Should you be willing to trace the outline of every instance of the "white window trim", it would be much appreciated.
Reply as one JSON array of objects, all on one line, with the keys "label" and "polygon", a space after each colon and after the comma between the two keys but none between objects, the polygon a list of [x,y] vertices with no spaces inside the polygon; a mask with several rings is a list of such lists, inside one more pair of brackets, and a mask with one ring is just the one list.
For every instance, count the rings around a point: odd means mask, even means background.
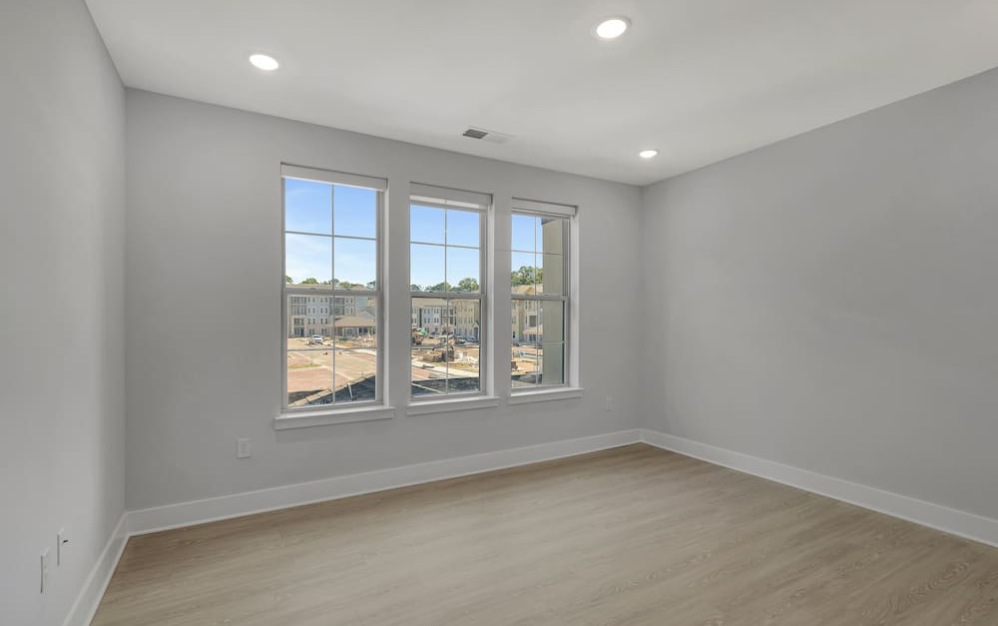
[{"label": "white window trim", "polygon": [[[287,406],[287,372],[288,296],[294,294],[325,297],[356,296],[359,292],[337,289],[322,293],[287,287],[281,274],[282,409],[273,419],[274,430],[281,430],[394,419],[399,413],[414,416],[493,409],[503,406],[520,406],[538,402],[569,401],[583,397],[584,390],[580,383],[581,339],[580,335],[579,210],[572,206],[512,198],[511,212],[503,211],[504,217],[516,213],[567,218],[569,235],[565,266],[567,291],[564,296],[495,294],[495,254],[503,252],[493,239],[496,215],[493,196],[489,194],[410,183],[405,205],[419,204],[447,209],[476,210],[481,214],[480,293],[408,292],[410,321],[413,296],[481,300],[480,391],[412,397],[410,372],[405,395],[394,400],[403,404],[398,409],[389,404],[389,335],[388,312],[389,286],[385,280],[388,271],[385,227],[388,183],[385,179],[282,164],[282,191],[286,177],[378,190],[377,225],[378,289],[373,295],[378,298],[378,379],[376,400],[291,408]],[[518,300],[565,300],[565,383],[513,388],[511,380],[496,395],[497,377],[502,370],[494,351],[497,332],[504,332],[505,324],[491,326],[496,308],[506,297],[511,306]],[[408,349],[404,358],[411,373],[411,353]],[[285,241],[282,230],[282,271]],[[411,238],[406,243],[411,254]]]},{"label": "white window trim", "polygon": [[537,214],[571,218],[577,217],[578,211],[577,207],[570,205],[514,198],[513,201],[513,212]]},{"label": "white window trim", "polygon": [[569,229],[569,247],[564,264],[568,289],[564,296],[526,295],[510,295],[511,309],[517,300],[565,301],[565,322],[567,326],[565,336],[565,382],[553,385],[542,384],[531,387],[514,387],[509,380],[510,394],[508,404],[513,405],[580,397],[584,394],[580,375],[581,353],[580,320],[579,225],[579,210],[576,206],[529,200],[513,197],[511,215],[521,214],[567,218]]},{"label": "white window trim", "polygon": [[533,389],[519,388],[526,389],[510,396],[508,403],[510,405],[517,405],[538,402],[561,400],[580,398],[584,395],[584,389],[577,387],[558,387],[552,386],[547,388]]},{"label": "white window trim", "polygon": [[[492,349],[490,328],[492,305],[491,285],[493,268],[492,257],[491,223],[494,210],[493,194],[460,190],[411,182],[407,205],[411,211],[412,204],[447,210],[477,211],[480,215],[479,280],[479,293],[455,292],[408,291],[409,317],[411,321],[413,300],[422,297],[428,298],[476,300],[480,302],[479,362],[480,387],[478,391],[416,396],[412,394],[411,343],[410,338],[408,402],[406,415],[421,415],[460,410],[498,406],[500,400],[495,395],[491,364]],[[410,285],[411,281],[411,247],[413,243],[411,233],[408,241],[410,261]]]},{"label": "white window trim", "polygon": [[[387,179],[331,171],[286,164],[282,164],[281,187],[281,288],[280,292],[281,310],[281,358],[282,396],[280,413],[274,420],[275,430],[331,424],[389,419],[395,417],[395,409],[385,403],[385,380],[387,345],[386,330],[385,266],[384,229],[385,199],[388,183]],[[377,264],[375,281],[378,287],[373,296],[377,299],[377,321],[376,396],[374,400],[318,406],[289,407],[287,382],[288,297],[292,295],[305,295],[315,297],[330,297],[335,307],[335,297],[354,297],[365,292],[337,289],[325,291],[288,287],[285,281],[286,271],[286,236],[289,232],[286,227],[285,182],[288,178],[321,182],[329,184],[368,188],[378,191],[376,213],[376,246]],[[336,238],[335,229],[330,237]]]},{"label": "white window trim", "polygon": [[492,204],[492,195],[490,194],[422,184],[413,182],[410,186],[410,205],[414,202],[421,205],[438,206],[445,208],[467,209],[485,212]]},{"label": "white window trim", "polygon": [[274,430],[284,430],[336,424],[353,423],[391,419],[396,418],[396,409],[390,406],[378,405],[369,405],[361,407],[353,407],[324,411],[313,411],[287,414],[283,413],[274,418]]},{"label": "white window trim", "polygon": [[338,185],[373,189],[383,192],[387,191],[388,185],[387,179],[383,178],[325,170],[282,163],[282,178],[289,178]]},{"label": "white window trim", "polygon": [[439,399],[433,396],[428,396],[429,400],[414,402],[407,407],[406,412],[407,416],[414,416],[434,414],[447,412],[471,410],[500,407],[501,400],[498,396],[476,395],[463,396],[457,395],[444,399]]}]

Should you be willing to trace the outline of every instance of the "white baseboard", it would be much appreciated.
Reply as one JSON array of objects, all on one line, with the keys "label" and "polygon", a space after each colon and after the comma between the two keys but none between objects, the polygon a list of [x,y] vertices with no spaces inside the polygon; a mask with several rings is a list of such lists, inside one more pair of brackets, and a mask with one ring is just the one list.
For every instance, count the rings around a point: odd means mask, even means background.
[{"label": "white baseboard", "polygon": [[650,445],[801,489],[992,546],[998,547],[998,520],[985,517],[822,474],[648,429],[641,429],[641,440]]},{"label": "white baseboard", "polygon": [[65,626],[89,626],[98,608],[121,556],[128,539],[127,528],[127,512],[122,515],[87,578],[81,590],[62,625]]},{"label": "white baseboard", "polygon": [[136,535],[347,497],[556,459],[640,442],[640,429],[634,429],[605,434],[435,461],[260,490],[133,511],[127,513],[130,535]]},{"label": "white baseboard", "polygon": [[129,537],[154,532],[307,504],[519,466],[633,444],[641,441],[641,430],[634,429],[604,434],[423,463],[183,503],[127,512],[123,514],[98,559],[62,626],[89,626],[98,608]]},{"label": "white baseboard", "polygon": [[128,512],[123,515],[86,581],[63,626],[89,626],[130,536],[307,504],[519,466],[613,448],[640,442],[842,501],[986,544],[998,547],[998,520],[989,518],[714,446],[647,429],[634,429],[599,435],[404,466]]}]

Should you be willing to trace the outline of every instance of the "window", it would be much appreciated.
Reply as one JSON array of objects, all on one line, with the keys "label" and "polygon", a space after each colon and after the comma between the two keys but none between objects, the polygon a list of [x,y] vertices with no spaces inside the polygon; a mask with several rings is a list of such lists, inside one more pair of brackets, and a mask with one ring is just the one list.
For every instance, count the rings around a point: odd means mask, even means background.
[{"label": "window", "polygon": [[576,211],[573,207],[514,199],[511,230],[512,334],[511,381],[513,392],[563,386],[569,383],[569,331],[571,300],[571,275],[569,258],[571,237],[571,224]]},{"label": "window", "polygon": [[383,326],[380,305],[382,301],[380,240],[383,196],[387,180],[285,165],[282,169],[284,186],[284,362],[284,412],[292,412],[339,405],[356,406],[380,403],[382,396],[379,379],[382,368],[382,351],[379,346]]},{"label": "window", "polygon": [[441,397],[483,394],[484,367],[486,362],[485,329],[486,318],[485,283],[487,213],[491,205],[491,195],[413,184],[410,197],[411,367],[411,395],[415,398]]}]

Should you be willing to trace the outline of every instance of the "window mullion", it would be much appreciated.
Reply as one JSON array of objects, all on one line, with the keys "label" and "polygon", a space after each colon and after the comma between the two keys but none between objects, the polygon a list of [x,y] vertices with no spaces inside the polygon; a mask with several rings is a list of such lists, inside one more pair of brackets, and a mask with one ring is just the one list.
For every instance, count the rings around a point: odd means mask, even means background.
[{"label": "window mullion", "polygon": [[335,287],[337,283],[335,259],[336,255],[336,237],[335,186],[330,194],[330,222],[332,226],[331,255],[330,262],[332,287],[333,294],[330,300],[331,316],[333,320],[331,333],[332,349],[331,357],[332,369],[331,391],[332,393],[331,403],[335,409],[337,402],[337,363],[336,340],[336,318],[335,314],[336,302]]}]

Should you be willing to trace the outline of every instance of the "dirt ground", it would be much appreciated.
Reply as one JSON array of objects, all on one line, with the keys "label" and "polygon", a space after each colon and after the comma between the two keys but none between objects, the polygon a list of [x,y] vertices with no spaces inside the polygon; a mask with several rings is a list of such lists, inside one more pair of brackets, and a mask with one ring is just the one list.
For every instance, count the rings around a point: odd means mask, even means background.
[{"label": "dirt ground", "polygon": [[[329,389],[335,373],[336,389],[376,376],[376,343],[373,338],[339,339],[335,342],[327,338],[322,345],[308,345],[308,338],[288,338],[288,393]],[[480,348],[476,345],[454,346],[455,360],[450,362],[434,361],[433,355],[438,354],[443,347],[443,341],[428,337],[421,346],[412,346],[412,377],[414,381],[447,378],[477,377],[479,373]],[[335,350],[335,369],[333,358]]]},{"label": "dirt ground", "polygon": [[[322,345],[308,345],[308,338],[288,338],[288,393],[328,390],[335,370],[336,390],[376,376],[376,342],[373,337],[351,339],[325,340]],[[412,345],[412,381],[479,376],[480,347],[476,345],[455,345],[455,360],[448,363],[433,360],[433,355],[439,354],[444,342],[438,338],[427,337],[421,345]],[[515,374],[531,374],[540,370],[543,357],[543,349],[532,346],[513,346],[511,358]],[[333,356],[335,350],[335,369]]]},{"label": "dirt ground", "polygon": [[335,351],[335,370],[336,390],[376,375],[376,343],[374,339],[338,340],[334,345],[332,340],[327,339],[322,345],[309,345],[306,338],[289,338],[288,343],[288,393],[329,389],[334,375],[334,361],[333,356]]},{"label": "dirt ground", "polygon": [[453,345],[454,359],[449,362],[439,360],[439,356],[444,349],[445,341],[438,337],[425,337],[421,345],[411,345],[412,375],[413,380],[424,380],[445,377],[453,378],[462,377],[477,377],[479,373],[480,347],[473,344]]}]

